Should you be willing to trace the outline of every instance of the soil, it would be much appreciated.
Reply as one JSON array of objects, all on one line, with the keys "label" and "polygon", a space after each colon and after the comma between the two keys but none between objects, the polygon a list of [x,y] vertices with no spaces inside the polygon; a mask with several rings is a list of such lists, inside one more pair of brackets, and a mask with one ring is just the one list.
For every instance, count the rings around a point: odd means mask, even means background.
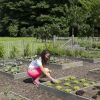
[{"label": "soil", "polygon": [[1,92],[0,95],[0,100],[27,100],[27,98],[25,98],[22,96],[16,94],[16,93],[9,91],[4,91],[6,92]]},{"label": "soil", "polygon": [[65,58],[52,58],[50,61],[50,63],[54,63],[61,64],[69,63],[73,62],[77,62],[77,60],[73,60]]},{"label": "soil", "polygon": [[[51,94],[45,91],[41,90],[41,89],[36,87],[32,82],[31,78],[27,78],[16,80],[12,80],[9,78],[5,76],[0,74],[0,92],[8,90],[11,91],[15,92],[30,99],[31,100],[62,100],[62,99],[55,96],[56,95],[51,95]],[[77,67],[68,69],[60,70],[62,69],[52,69],[51,67],[52,72],[53,73],[51,73],[54,78],[59,78],[70,75],[73,75],[77,77],[77,76],[81,78],[89,78],[94,80],[95,81],[99,80],[96,78],[92,78],[92,77],[88,75],[88,71],[94,68],[96,68],[100,67],[100,63],[96,64],[90,63],[85,62],[84,64],[85,65],[81,67]],[[50,80],[48,79],[43,79],[46,80]]]},{"label": "soil", "polygon": [[[92,100],[100,100],[100,84],[97,85],[83,89],[83,90],[76,91],[76,94],[82,96],[87,97],[85,98],[90,98]],[[91,92],[90,93],[90,91],[91,91]]]}]

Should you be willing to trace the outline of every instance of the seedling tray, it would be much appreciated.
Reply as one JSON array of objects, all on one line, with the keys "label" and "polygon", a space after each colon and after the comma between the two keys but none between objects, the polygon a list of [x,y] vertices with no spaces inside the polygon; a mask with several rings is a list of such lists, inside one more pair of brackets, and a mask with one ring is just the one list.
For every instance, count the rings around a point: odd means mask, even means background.
[{"label": "seedling tray", "polygon": [[0,100],[31,100],[27,98],[14,92],[10,91],[8,92],[1,92],[0,95]]},{"label": "seedling tray", "polygon": [[[40,88],[46,91],[47,91],[53,95],[55,95],[63,99],[64,100],[90,100],[90,98],[88,98],[81,96],[75,94],[75,91],[88,87],[93,85],[94,83],[93,81],[82,79],[80,79],[79,78],[78,83],[76,79],[78,78],[73,77],[68,79],[72,79],[69,81],[73,83],[69,84],[67,79],[69,76],[66,78],[66,77],[58,79],[57,78],[58,83],[56,84],[51,84],[51,82],[45,82],[40,84]],[[67,81],[66,84],[65,83],[63,84],[63,82],[64,82]],[[83,83],[85,84],[83,85],[85,86],[82,85],[81,87],[82,82]],[[64,85],[64,84],[67,85],[65,87]],[[72,82],[76,82],[75,84]],[[83,82],[89,82],[87,83],[86,83]],[[58,82],[61,81],[61,83]],[[74,86],[74,88],[71,87]]]}]

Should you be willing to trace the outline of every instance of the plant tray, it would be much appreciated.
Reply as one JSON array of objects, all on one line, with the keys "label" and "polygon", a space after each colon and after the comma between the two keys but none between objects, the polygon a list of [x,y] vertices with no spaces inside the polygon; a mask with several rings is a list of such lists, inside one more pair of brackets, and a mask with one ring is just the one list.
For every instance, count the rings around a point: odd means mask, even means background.
[{"label": "plant tray", "polygon": [[83,61],[71,61],[71,62],[59,64],[60,63],[50,63],[49,66],[55,68],[68,69],[66,68],[78,67],[83,66]]},{"label": "plant tray", "polygon": [[[76,91],[87,87],[92,86],[95,82],[93,84],[93,81],[82,79],[76,78],[72,76],[70,79],[70,76],[67,77],[62,78],[56,80],[59,82],[56,84],[52,84],[50,81],[46,82],[40,84],[40,88],[46,91],[47,91],[53,95],[55,95],[63,99],[64,100],[89,100],[91,99],[83,96],[80,96],[75,94]],[[89,86],[85,86],[87,83],[88,85]],[[76,83],[74,83],[75,81],[76,79]],[[64,83],[66,80],[66,84]],[[84,86],[82,84],[84,83]],[[78,83],[77,81],[78,79]]]},{"label": "plant tray", "polygon": [[0,100],[31,100],[27,98],[14,92],[10,91],[8,92],[1,92],[0,95]]}]

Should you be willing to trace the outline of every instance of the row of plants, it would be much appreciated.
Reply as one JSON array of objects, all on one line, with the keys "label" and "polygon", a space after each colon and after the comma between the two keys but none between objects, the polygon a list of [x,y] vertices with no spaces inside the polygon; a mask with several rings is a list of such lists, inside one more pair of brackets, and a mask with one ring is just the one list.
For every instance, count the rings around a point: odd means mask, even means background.
[{"label": "row of plants", "polygon": [[86,48],[87,49],[92,49],[90,48],[96,49],[100,49],[100,41],[96,41],[91,38],[86,38],[88,39],[83,38],[85,39],[79,39],[79,38],[74,41],[76,42],[81,46]]},{"label": "row of plants", "polygon": [[16,66],[18,65],[14,66],[13,65],[11,66],[12,65],[8,65],[4,67],[0,70],[7,73],[16,74],[22,72],[26,71],[25,70],[25,68],[21,66]]},{"label": "row of plants", "polygon": [[90,80],[84,78],[83,80],[81,77],[81,79],[77,77],[73,76],[67,76],[67,77],[60,79],[59,78],[55,84],[51,82],[44,83],[47,85],[47,86],[55,88],[55,89],[63,91],[69,93],[75,91],[82,89],[80,88],[88,87],[95,84],[95,82],[94,81],[90,81]]},{"label": "row of plants", "polygon": [[[35,39],[35,41],[31,39],[33,38],[30,38],[30,40],[27,40],[29,38],[26,38],[26,40],[23,40],[23,39],[7,41],[3,40],[5,41],[0,40],[0,58],[17,58],[21,57],[25,58],[26,57],[30,57],[35,55],[37,51],[36,51],[38,47],[39,46],[44,45],[44,43],[40,43],[39,39],[37,43]],[[10,40],[10,38],[8,39]]]},{"label": "row of plants", "polygon": [[[20,51],[16,46],[12,46],[12,48],[10,50],[8,55],[6,55],[7,51],[5,50],[3,45],[1,45],[0,48],[0,58],[5,58],[6,57],[11,58],[15,58],[19,57]],[[20,55],[22,56],[25,57],[23,56],[28,56],[32,55],[32,50],[31,52],[30,46],[31,45],[27,44],[26,47],[23,48],[23,54]]]},{"label": "row of plants", "polygon": [[[54,46],[49,44],[49,45],[46,46],[46,47],[51,53],[51,55],[56,56],[67,56],[72,57],[85,58],[100,58],[100,51],[98,51],[92,50],[94,51],[90,50],[92,51],[88,50],[83,50],[69,49],[65,50],[65,49],[59,47],[58,45]],[[38,55],[44,48],[43,47],[39,47],[38,50]]]},{"label": "row of plants", "polygon": [[[23,57],[23,58],[27,57],[31,57],[35,55],[40,54],[42,50],[47,48],[48,49],[49,49],[52,55],[67,56],[77,57],[90,58],[99,58],[100,56],[100,50],[76,50],[73,49],[69,50],[70,49],[64,50],[66,49],[62,48],[57,42],[56,45],[53,45],[51,41],[51,43],[44,42],[46,43],[42,43],[38,41],[39,42],[33,41],[29,41],[28,43],[27,39],[27,37],[25,42],[25,40],[23,41],[17,41],[13,43],[4,42],[3,45],[0,41],[0,58],[16,58]],[[86,45],[86,42],[82,43],[86,46],[88,43]],[[96,43],[99,45],[99,42]]]},{"label": "row of plants", "polygon": [[[43,83],[43,84],[48,90],[49,88],[53,89],[54,92],[55,90],[54,94],[56,91],[56,94],[58,90],[60,92],[58,93],[66,94],[64,95],[69,96],[69,99],[72,99],[69,94],[74,94],[74,98],[77,94],[80,99],[93,100],[99,100],[100,98],[100,84],[99,86],[98,81],[88,80],[90,79],[85,78],[81,78],[73,76],[67,76],[59,79],[57,79],[56,83],[50,82],[51,81]],[[66,98],[65,96],[64,98]]]}]

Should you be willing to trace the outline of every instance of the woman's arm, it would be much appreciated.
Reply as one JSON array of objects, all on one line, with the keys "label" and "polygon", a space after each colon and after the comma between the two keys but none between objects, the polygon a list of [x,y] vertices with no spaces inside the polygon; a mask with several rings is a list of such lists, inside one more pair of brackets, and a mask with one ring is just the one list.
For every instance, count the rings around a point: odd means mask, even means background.
[{"label": "woman's arm", "polygon": [[51,77],[51,75],[45,71],[44,67],[42,66],[40,67],[42,71],[51,81],[55,82],[55,79]]}]

